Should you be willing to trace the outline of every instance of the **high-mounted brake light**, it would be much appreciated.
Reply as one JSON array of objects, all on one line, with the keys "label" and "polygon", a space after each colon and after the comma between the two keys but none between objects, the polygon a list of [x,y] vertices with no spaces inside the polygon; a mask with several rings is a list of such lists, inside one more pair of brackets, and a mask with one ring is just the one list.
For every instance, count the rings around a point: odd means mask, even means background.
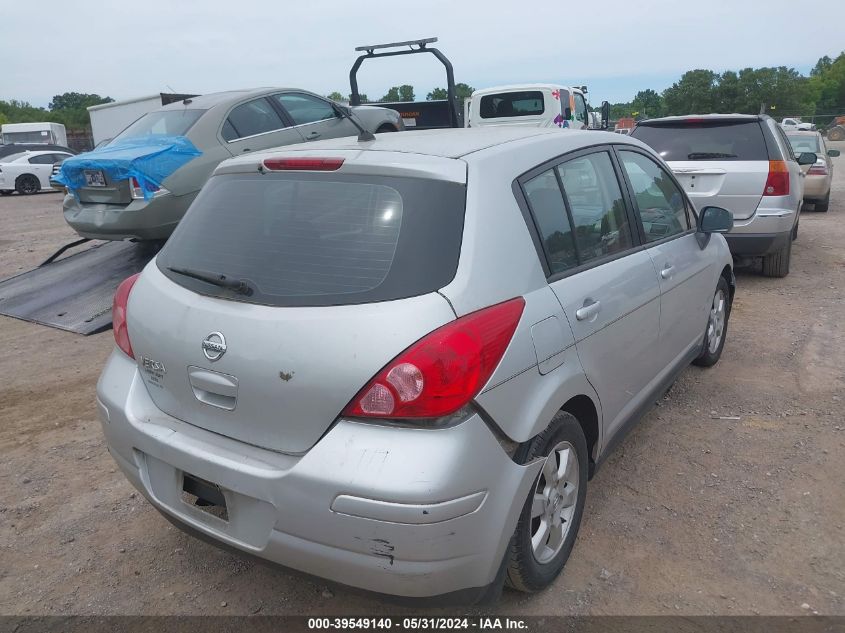
[{"label": "high-mounted brake light", "polygon": [[523,312],[525,301],[520,297],[464,316],[433,331],[404,351],[379,372],[353,399],[341,415],[352,417],[400,419],[444,417],[458,411],[479,393],[497,367],[509,344]]},{"label": "high-mounted brake light", "polygon": [[113,331],[116,344],[125,354],[134,359],[134,355],[128,334],[127,323],[127,303],[132,289],[141,273],[136,273],[121,282],[116,291],[114,296],[112,309]]},{"label": "high-mounted brake light", "polygon": [[789,174],[786,162],[781,160],[769,160],[769,171],[763,193],[764,196],[784,196],[789,195],[790,188],[789,181]]},{"label": "high-mounted brake light", "polygon": [[264,167],[270,170],[289,171],[287,170],[310,171],[333,171],[338,170],[344,163],[344,158],[316,158],[267,158],[263,162]]}]

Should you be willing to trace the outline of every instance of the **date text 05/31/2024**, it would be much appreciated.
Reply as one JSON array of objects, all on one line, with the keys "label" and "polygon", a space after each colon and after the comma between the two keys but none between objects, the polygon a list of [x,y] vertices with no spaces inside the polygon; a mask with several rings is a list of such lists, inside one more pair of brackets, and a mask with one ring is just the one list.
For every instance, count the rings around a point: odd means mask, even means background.
[{"label": "date text 05/31/2024", "polygon": [[525,620],[517,618],[483,617],[468,618],[462,617],[455,618],[441,617],[348,617],[337,617],[333,618],[309,618],[307,624],[309,630],[365,630],[369,629],[380,630],[481,630],[526,630],[528,626]]}]

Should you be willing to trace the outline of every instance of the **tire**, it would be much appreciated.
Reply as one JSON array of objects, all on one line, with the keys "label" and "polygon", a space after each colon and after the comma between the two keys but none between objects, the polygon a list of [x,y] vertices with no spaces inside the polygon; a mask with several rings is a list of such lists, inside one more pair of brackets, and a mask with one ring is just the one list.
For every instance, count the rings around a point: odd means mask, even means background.
[{"label": "tire", "polygon": [[827,138],[832,141],[836,141],[845,140],[845,127],[837,126],[828,131]]},{"label": "tire", "polygon": [[762,271],[764,276],[782,278],[788,275],[790,267],[792,240],[790,239],[785,247],[775,253],[763,257],[762,266]]},{"label": "tire", "polygon": [[10,195],[13,193],[13,190],[0,190],[0,195],[5,195],[3,196]]},{"label": "tire", "polygon": [[728,282],[720,276],[714,295],[702,345],[702,350],[698,357],[692,363],[702,367],[710,367],[716,364],[720,359],[726,339],[731,308],[730,293]]},{"label": "tire", "polygon": [[41,190],[41,185],[39,179],[33,175],[29,174],[23,174],[16,181],[16,190],[23,195],[31,195],[37,193]]},{"label": "tire", "polygon": [[827,212],[829,208],[830,196],[830,190],[823,199],[816,201],[814,207],[816,211],[821,212]]},{"label": "tire", "polygon": [[[571,552],[580,524],[585,503],[588,472],[588,456],[585,436],[576,418],[563,411],[557,413],[545,430],[534,438],[520,446],[515,456],[518,463],[527,463],[538,458],[546,458],[543,468],[533,484],[523,507],[507,553],[506,585],[524,592],[537,592],[549,586],[561,572]],[[547,537],[537,539],[538,546],[535,551],[531,536],[539,536],[544,525],[552,528],[545,530]],[[561,470],[563,475],[556,486],[548,482],[561,475]],[[574,488],[574,493],[561,492]],[[547,482],[547,473],[553,473]],[[538,503],[535,509],[535,495]],[[562,466],[564,458],[567,466]]]},{"label": "tire", "polygon": [[792,241],[796,241],[798,237],[799,229],[799,223],[801,222],[796,222],[792,232]]}]

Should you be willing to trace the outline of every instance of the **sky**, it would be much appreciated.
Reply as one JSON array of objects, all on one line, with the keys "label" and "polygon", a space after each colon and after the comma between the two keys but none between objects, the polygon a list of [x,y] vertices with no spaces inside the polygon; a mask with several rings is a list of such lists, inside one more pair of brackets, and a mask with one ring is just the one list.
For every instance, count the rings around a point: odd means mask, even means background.
[{"label": "sky", "polygon": [[[320,0],[302,1],[146,0],[139,4],[97,0],[41,0],[34,15],[32,5],[18,0],[0,0],[4,23],[0,45],[0,100],[18,99],[46,107],[53,95],[71,91],[106,95],[119,100],[161,92],[202,93],[263,86],[297,87],[320,93],[349,93],[348,73],[360,45],[439,37],[438,48],[453,62],[456,80],[478,88],[531,81],[588,86],[591,103],[629,101],[639,89],[663,90],[692,68],[719,70],[785,65],[806,74],[822,55],[837,56],[845,47],[845,40],[837,21],[818,18],[841,11],[841,0],[815,0],[810,15],[792,0],[626,1],[546,2],[427,0],[410,3],[393,0]],[[435,86],[445,86],[445,69],[429,54],[366,61],[359,74],[359,88],[373,100],[385,94],[390,86],[410,83],[420,99]]]}]

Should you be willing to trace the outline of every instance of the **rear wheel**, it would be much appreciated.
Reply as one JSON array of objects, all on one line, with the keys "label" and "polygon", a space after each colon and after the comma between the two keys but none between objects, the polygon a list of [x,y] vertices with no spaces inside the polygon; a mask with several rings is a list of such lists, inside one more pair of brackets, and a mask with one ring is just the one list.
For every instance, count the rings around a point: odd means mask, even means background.
[{"label": "rear wheel", "polygon": [[821,212],[827,212],[829,207],[830,197],[830,190],[827,194],[823,199],[816,201],[814,207],[816,211]]},{"label": "rear wheel", "polygon": [[519,448],[515,457],[519,463],[527,463],[539,458],[543,458],[543,466],[528,495],[508,550],[506,582],[510,587],[527,592],[541,591],[557,578],[570,554],[579,528],[585,502],[588,471],[588,454],[584,433],[575,417],[566,412],[558,412],[548,427],[532,440]]},{"label": "rear wheel", "polygon": [[725,342],[730,312],[730,290],[727,282],[724,277],[720,277],[712,302],[701,353],[693,362],[697,366],[708,367],[715,365],[720,358]]},{"label": "rear wheel", "polygon": [[762,263],[762,271],[765,276],[770,277],[784,277],[788,275],[790,267],[792,240],[790,239],[782,249],[775,253],[765,256]]},{"label": "rear wheel", "polygon": [[16,182],[16,190],[23,195],[29,195],[37,193],[41,188],[40,181],[34,175],[26,174],[19,177]]}]

